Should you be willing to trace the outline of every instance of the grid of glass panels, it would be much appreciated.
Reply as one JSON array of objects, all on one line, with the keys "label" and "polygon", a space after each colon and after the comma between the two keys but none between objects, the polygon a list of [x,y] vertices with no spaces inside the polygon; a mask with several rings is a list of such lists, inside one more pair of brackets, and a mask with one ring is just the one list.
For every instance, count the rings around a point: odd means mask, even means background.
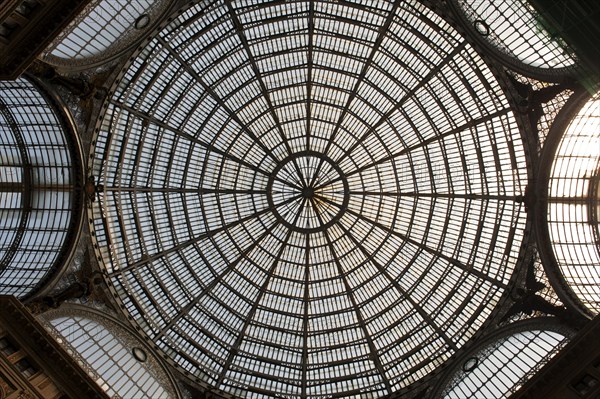
[{"label": "grid of glass panels", "polygon": [[502,51],[527,65],[544,69],[569,67],[575,65],[576,60],[567,46],[560,38],[554,37],[545,30],[536,11],[527,0],[509,0],[505,1],[483,0],[455,0],[477,32]]},{"label": "grid of glass panels", "polygon": [[138,398],[168,399],[170,396],[144,364],[135,358],[130,347],[123,342],[118,336],[97,321],[79,316],[71,316],[69,317],[57,317],[50,321],[52,328],[66,341],[66,345],[77,353],[98,375],[100,379],[97,383],[110,397],[129,398],[133,399]]},{"label": "grid of glass panels", "polygon": [[417,1],[309,2],[209,1],[192,6],[161,30],[123,71],[98,125],[92,170],[102,190],[90,213],[103,265],[114,293],[143,330],[178,365],[203,384],[231,393],[250,392],[256,397],[320,397],[355,394],[381,396],[407,386],[434,371],[483,325],[505,290],[518,257],[525,230],[526,213],[520,201],[528,176],[522,140],[508,102],[491,70],[455,30],[439,16]]},{"label": "grid of glass panels", "polygon": [[568,333],[555,328],[539,328],[515,332],[512,325],[497,339],[490,343],[484,344],[473,350],[469,356],[464,357],[460,369],[451,377],[440,397],[446,399],[471,399],[508,398],[514,393],[569,342]]},{"label": "grid of glass panels", "polygon": [[553,164],[549,185],[548,211],[547,215],[549,233],[555,257],[565,282],[585,307],[595,314],[600,313],[600,237],[599,230],[600,208],[600,93],[596,93],[585,105],[571,122],[565,133],[557,150]]},{"label": "grid of glass panels", "polygon": [[157,15],[155,8],[165,8],[156,6],[167,1],[147,0],[93,0],[84,10],[81,15],[62,32],[60,37],[56,40],[46,49],[46,53],[59,59],[78,60],[98,56],[130,33],[141,30],[147,27]]},{"label": "grid of glass panels", "polygon": [[68,248],[62,248],[69,235],[69,228],[73,218],[74,196],[74,184],[71,143],[66,137],[66,133],[53,108],[34,85],[24,78],[13,81],[0,81],[0,294],[24,297],[33,292],[55,270],[57,257]]}]

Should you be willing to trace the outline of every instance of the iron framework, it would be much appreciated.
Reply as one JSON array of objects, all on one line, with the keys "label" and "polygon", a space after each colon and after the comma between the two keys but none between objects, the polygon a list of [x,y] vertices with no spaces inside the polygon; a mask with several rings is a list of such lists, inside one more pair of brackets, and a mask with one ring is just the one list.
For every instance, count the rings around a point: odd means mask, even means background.
[{"label": "iron framework", "polygon": [[72,131],[73,125],[68,123],[56,104],[35,84],[24,77],[12,82],[6,81],[0,82],[0,127],[2,131],[0,138],[0,196],[2,200],[0,234],[0,292],[5,295],[13,295],[22,298],[32,295],[60,270],[69,258],[79,232],[82,216],[81,182],[83,177],[79,144]]},{"label": "iron framework", "polygon": [[435,371],[477,333],[503,298],[519,256],[527,230],[523,198],[528,179],[525,145],[502,84],[503,79],[445,19],[419,1],[371,2],[299,1],[295,2],[205,1],[186,8],[148,39],[122,71],[105,102],[91,152],[90,171],[98,183],[98,200],[89,208],[90,226],[109,287],[133,322],[177,366],[200,385],[226,396],[249,392],[260,396],[319,397],[358,394],[381,396],[403,389]]}]

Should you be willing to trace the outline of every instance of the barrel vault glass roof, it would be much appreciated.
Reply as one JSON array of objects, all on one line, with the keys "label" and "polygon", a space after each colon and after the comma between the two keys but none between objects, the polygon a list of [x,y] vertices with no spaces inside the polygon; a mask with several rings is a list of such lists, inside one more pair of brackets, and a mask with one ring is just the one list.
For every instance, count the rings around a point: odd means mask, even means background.
[{"label": "barrel vault glass roof", "polygon": [[[128,342],[124,342],[123,332],[108,324],[108,328],[100,322],[105,320],[95,320],[77,315],[57,317],[46,323],[46,327],[72,351],[76,353],[79,361],[85,364],[89,369],[93,370],[94,378],[104,391],[113,398],[140,398],[169,399],[169,394],[166,386],[162,386],[152,371],[134,357],[134,353]],[[115,333],[111,330],[117,331],[120,335]]]},{"label": "barrel vault glass roof", "polygon": [[589,99],[570,123],[557,149],[548,188],[549,197],[548,206],[548,226],[553,249],[562,277],[576,297],[592,314],[597,315],[600,311],[600,233],[598,220],[600,220],[600,92]]},{"label": "barrel vault glass roof", "polygon": [[527,182],[526,148],[502,86],[503,76],[495,71],[447,21],[420,1],[375,1],[340,2],[318,1],[203,1],[184,10],[149,39],[123,70],[106,101],[94,141],[92,169],[100,191],[90,214],[98,252],[111,290],[150,340],[202,386],[238,396],[269,397],[381,396],[404,389],[427,376],[465,345],[487,321],[508,288],[527,231],[522,200]]},{"label": "barrel vault glass roof", "polygon": [[73,189],[78,182],[76,162],[77,154],[74,143],[54,106],[36,85],[23,77],[14,81],[0,81],[0,295],[14,295],[22,299],[29,296],[53,278],[70,251],[69,243],[76,234],[78,201]]}]

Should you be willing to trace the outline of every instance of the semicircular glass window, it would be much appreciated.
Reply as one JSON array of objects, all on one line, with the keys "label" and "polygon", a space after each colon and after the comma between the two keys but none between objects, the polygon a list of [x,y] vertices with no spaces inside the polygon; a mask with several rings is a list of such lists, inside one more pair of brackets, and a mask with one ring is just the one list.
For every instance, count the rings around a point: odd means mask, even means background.
[{"label": "semicircular glass window", "polygon": [[[97,384],[109,395],[124,398],[147,398],[166,399],[170,397],[167,391],[161,386],[159,381],[148,371],[144,365],[135,355],[131,348],[103,325],[93,320],[78,316],[56,317],[49,322],[59,336],[65,340],[68,348],[72,348],[77,354],[76,358],[81,358],[97,375]],[[140,348],[134,348],[139,352]]]},{"label": "semicircular glass window", "polygon": [[527,0],[509,0],[505,1],[483,0],[474,1],[470,0],[456,0],[465,15],[478,33],[501,51],[527,65],[540,68],[561,68],[573,66],[576,61],[568,46],[558,38],[552,36],[544,27],[538,14]]},{"label": "semicircular glass window", "polygon": [[87,6],[79,17],[64,30],[61,34],[46,50],[46,54],[55,59],[71,60],[80,60],[99,56],[111,48],[118,42],[122,42],[124,38],[133,39],[135,32],[144,29],[152,22],[151,18],[156,16],[157,7],[162,9],[168,1],[146,0],[94,0]]},{"label": "semicircular glass window", "polygon": [[74,156],[77,152],[54,108],[31,82],[23,78],[13,81],[0,81],[0,294],[24,297],[34,292],[61,264],[57,263],[60,256],[71,251],[65,245],[77,230],[72,226],[76,204],[75,197]]},{"label": "semicircular glass window", "polygon": [[294,2],[203,2],[184,11],[152,40],[127,66],[108,101],[95,138],[93,172],[101,192],[90,214],[103,266],[115,296],[156,344],[199,383],[225,391],[298,396],[348,395],[355,391],[379,397],[407,386],[432,372],[469,340],[485,322],[507,288],[525,233],[526,212],[519,201],[528,178],[523,144],[508,102],[493,73],[463,37],[438,15],[415,0],[344,3],[302,1]]},{"label": "semicircular glass window", "polygon": [[548,209],[547,213],[549,233],[555,257],[565,282],[585,307],[594,314],[600,313],[600,235],[599,230],[600,208],[600,91],[589,100],[571,122],[562,139],[556,153],[549,182]]},{"label": "semicircular glass window", "polygon": [[509,333],[493,342],[477,349],[464,361],[461,368],[450,380],[441,397],[445,399],[459,399],[470,398],[474,399],[507,398],[521,386],[538,370],[544,365],[568,343],[568,339],[563,333],[541,329]]}]

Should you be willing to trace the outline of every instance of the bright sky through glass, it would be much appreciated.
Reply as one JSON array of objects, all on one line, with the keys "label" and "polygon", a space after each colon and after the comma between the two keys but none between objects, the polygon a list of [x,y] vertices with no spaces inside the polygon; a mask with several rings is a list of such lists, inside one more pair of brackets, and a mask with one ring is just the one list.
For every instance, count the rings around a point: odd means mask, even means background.
[{"label": "bright sky through glass", "polygon": [[107,104],[95,139],[93,171],[102,190],[91,214],[99,252],[114,294],[159,348],[200,383],[229,392],[251,392],[257,395],[320,396],[346,394],[358,388],[374,396],[382,396],[407,386],[434,371],[482,326],[507,287],[523,241],[526,213],[520,201],[528,177],[519,129],[502,90],[492,72],[465,39],[440,17],[417,1],[343,3],[302,1],[291,3],[248,1],[231,4],[213,0],[194,5],[169,24],[127,65]]},{"label": "bright sky through glass", "polygon": [[0,81],[0,294],[16,296],[22,298],[33,292],[52,272],[56,261],[64,250],[63,245],[68,238],[73,216],[73,162],[70,148],[72,144],[67,137],[62,123],[53,107],[36,86],[23,77],[14,81]]},{"label": "bright sky through glass", "polygon": [[557,150],[549,183],[548,218],[550,237],[556,259],[565,280],[573,292],[588,309],[596,315],[600,310],[600,237],[598,221],[600,216],[600,133],[600,93],[596,93],[584,106],[570,124]]},{"label": "bright sky through glass", "polygon": [[154,0],[95,0],[88,6],[89,12],[83,15],[83,19],[72,24],[64,31],[61,40],[54,42],[51,48],[47,50],[55,57],[67,59],[80,59],[97,55],[104,51],[121,38],[127,32],[135,28],[135,22],[141,15],[146,13],[156,1]]}]

